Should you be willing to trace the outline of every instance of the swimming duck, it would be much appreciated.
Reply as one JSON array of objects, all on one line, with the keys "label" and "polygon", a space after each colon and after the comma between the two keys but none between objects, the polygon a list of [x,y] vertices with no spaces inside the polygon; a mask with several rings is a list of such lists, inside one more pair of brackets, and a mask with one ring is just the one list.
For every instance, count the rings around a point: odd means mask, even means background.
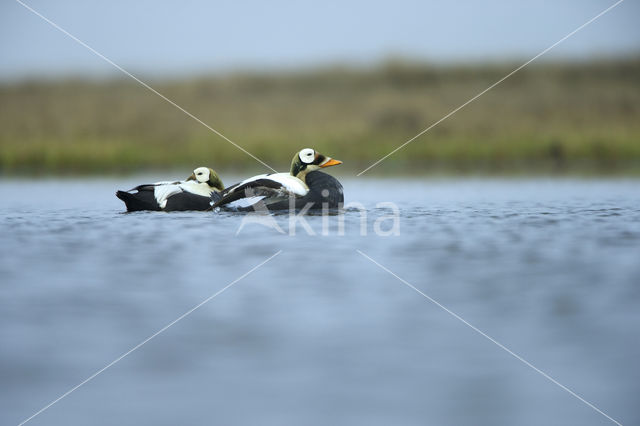
[{"label": "swimming duck", "polygon": [[162,211],[208,210],[211,202],[219,199],[219,192],[225,189],[219,177],[213,169],[199,166],[185,181],[169,182],[162,182],[140,185],[127,191],[117,191],[115,195],[125,203],[128,212],[147,210]]},{"label": "swimming duck", "polygon": [[294,209],[301,209],[309,205],[310,209],[337,208],[344,202],[343,187],[334,177],[320,171],[320,169],[341,164],[342,162],[323,155],[310,148],[305,148],[294,155],[289,173],[275,173],[258,175],[247,179],[230,187],[222,192],[219,200],[212,202],[212,208],[223,207],[238,210],[251,210],[255,208],[257,203],[262,203],[270,210],[284,210],[290,208],[290,197],[293,197]]}]

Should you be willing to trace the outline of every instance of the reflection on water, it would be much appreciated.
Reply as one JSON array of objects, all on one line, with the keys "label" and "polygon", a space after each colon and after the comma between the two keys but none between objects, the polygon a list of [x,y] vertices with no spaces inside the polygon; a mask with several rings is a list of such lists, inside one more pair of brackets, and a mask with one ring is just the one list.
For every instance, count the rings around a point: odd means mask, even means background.
[{"label": "reflection on water", "polygon": [[[359,201],[367,207],[366,236],[357,208],[329,218],[329,232],[323,235],[323,216],[306,218],[315,235],[298,226],[295,237],[252,223],[235,236],[243,216],[230,213],[122,213],[122,206],[112,193],[136,180],[0,182],[0,277],[0,423],[15,425],[153,333],[281,249],[283,253],[34,419],[31,424],[388,424],[466,424],[471,425],[608,424],[606,419],[356,253],[358,248],[626,425],[640,423],[636,400],[640,389],[638,332],[640,328],[640,195],[637,181],[527,180],[523,181],[345,180],[346,201]],[[380,237],[373,232],[374,221],[389,214],[388,209],[374,207],[378,201],[394,201],[400,208],[400,236]],[[276,214],[275,220],[288,232],[289,217]],[[344,220],[344,236],[338,232],[338,221]]]}]

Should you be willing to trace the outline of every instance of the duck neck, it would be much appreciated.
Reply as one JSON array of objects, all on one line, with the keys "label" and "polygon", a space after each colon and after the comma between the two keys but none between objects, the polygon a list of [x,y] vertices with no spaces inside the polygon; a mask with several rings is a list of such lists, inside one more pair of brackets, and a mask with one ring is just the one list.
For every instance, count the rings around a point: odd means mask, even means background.
[{"label": "duck neck", "polygon": [[306,179],[307,173],[308,175],[309,171],[306,167],[305,169],[298,172],[295,176],[306,184],[307,184]]}]

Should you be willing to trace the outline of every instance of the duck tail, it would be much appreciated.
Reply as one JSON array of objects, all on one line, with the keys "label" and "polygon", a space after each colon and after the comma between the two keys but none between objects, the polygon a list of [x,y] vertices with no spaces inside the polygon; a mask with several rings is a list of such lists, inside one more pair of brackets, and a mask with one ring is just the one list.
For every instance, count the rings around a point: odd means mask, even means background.
[{"label": "duck tail", "polygon": [[129,192],[117,190],[116,196],[125,203],[128,212],[148,210],[159,210],[159,207],[153,195],[153,192],[141,191],[133,194]]}]

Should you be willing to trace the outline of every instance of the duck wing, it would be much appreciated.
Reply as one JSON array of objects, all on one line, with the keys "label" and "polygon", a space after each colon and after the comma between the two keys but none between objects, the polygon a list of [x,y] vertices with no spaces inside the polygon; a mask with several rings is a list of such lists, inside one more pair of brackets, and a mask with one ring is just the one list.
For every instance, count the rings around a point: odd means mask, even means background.
[{"label": "duck wing", "polygon": [[150,184],[145,184],[139,185],[125,192],[142,191],[154,191],[156,187],[166,185],[178,185],[184,182],[180,181],[160,181],[162,182],[158,182]]},{"label": "duck wing", "polygon": [[135,196],[139,199],[144,199],[147,203],[154,199],[160,209],[164,209],[167,205],[167,201],[172,197],[184,193],[184,198],[196,196],[210,198],[212,190],[207,184],[192,181],[164,181],[151,184],[141,184],[125,192]]},{"label": "duck wing", "polygon": [[[313,171],[306,174],[306,184],[308,185],[309,191],[303,196],[296,197],[293,205],[296,210],[300,210],[305,208],[312,209],[320,209],[324,208],[333,209],[340,208],[344,201],[344,191],[342,185],[337,179],[330,175],[320,171]],[[267,205],[269,210],[285,210],[291,207],[290,200],[287,198],[286,200],[276,201]]]},{"label": "duck wing", "polygon": [[168,211],[181,210],[206,210],[208,207],[215,190],[205,183],[188,180],[189,181],[166,181],[139,185],[127,191],[117,191],[116,196],[125,202],[128,211],[151,210],[164,210]]},{"label": "duck wing", "polygon": [[291,196],[299,197],[307,194],[309,190],[305,183],[299,179],[287,173],[278,173],[274,174],[265,174],[252,177],[230,187],[221,193],[220,199],[214,202],[212,206],[214,208],[223,206],[234,209],[246,209],[251,207],[256,203],[261,201],[268,205],[286,200]]}]

